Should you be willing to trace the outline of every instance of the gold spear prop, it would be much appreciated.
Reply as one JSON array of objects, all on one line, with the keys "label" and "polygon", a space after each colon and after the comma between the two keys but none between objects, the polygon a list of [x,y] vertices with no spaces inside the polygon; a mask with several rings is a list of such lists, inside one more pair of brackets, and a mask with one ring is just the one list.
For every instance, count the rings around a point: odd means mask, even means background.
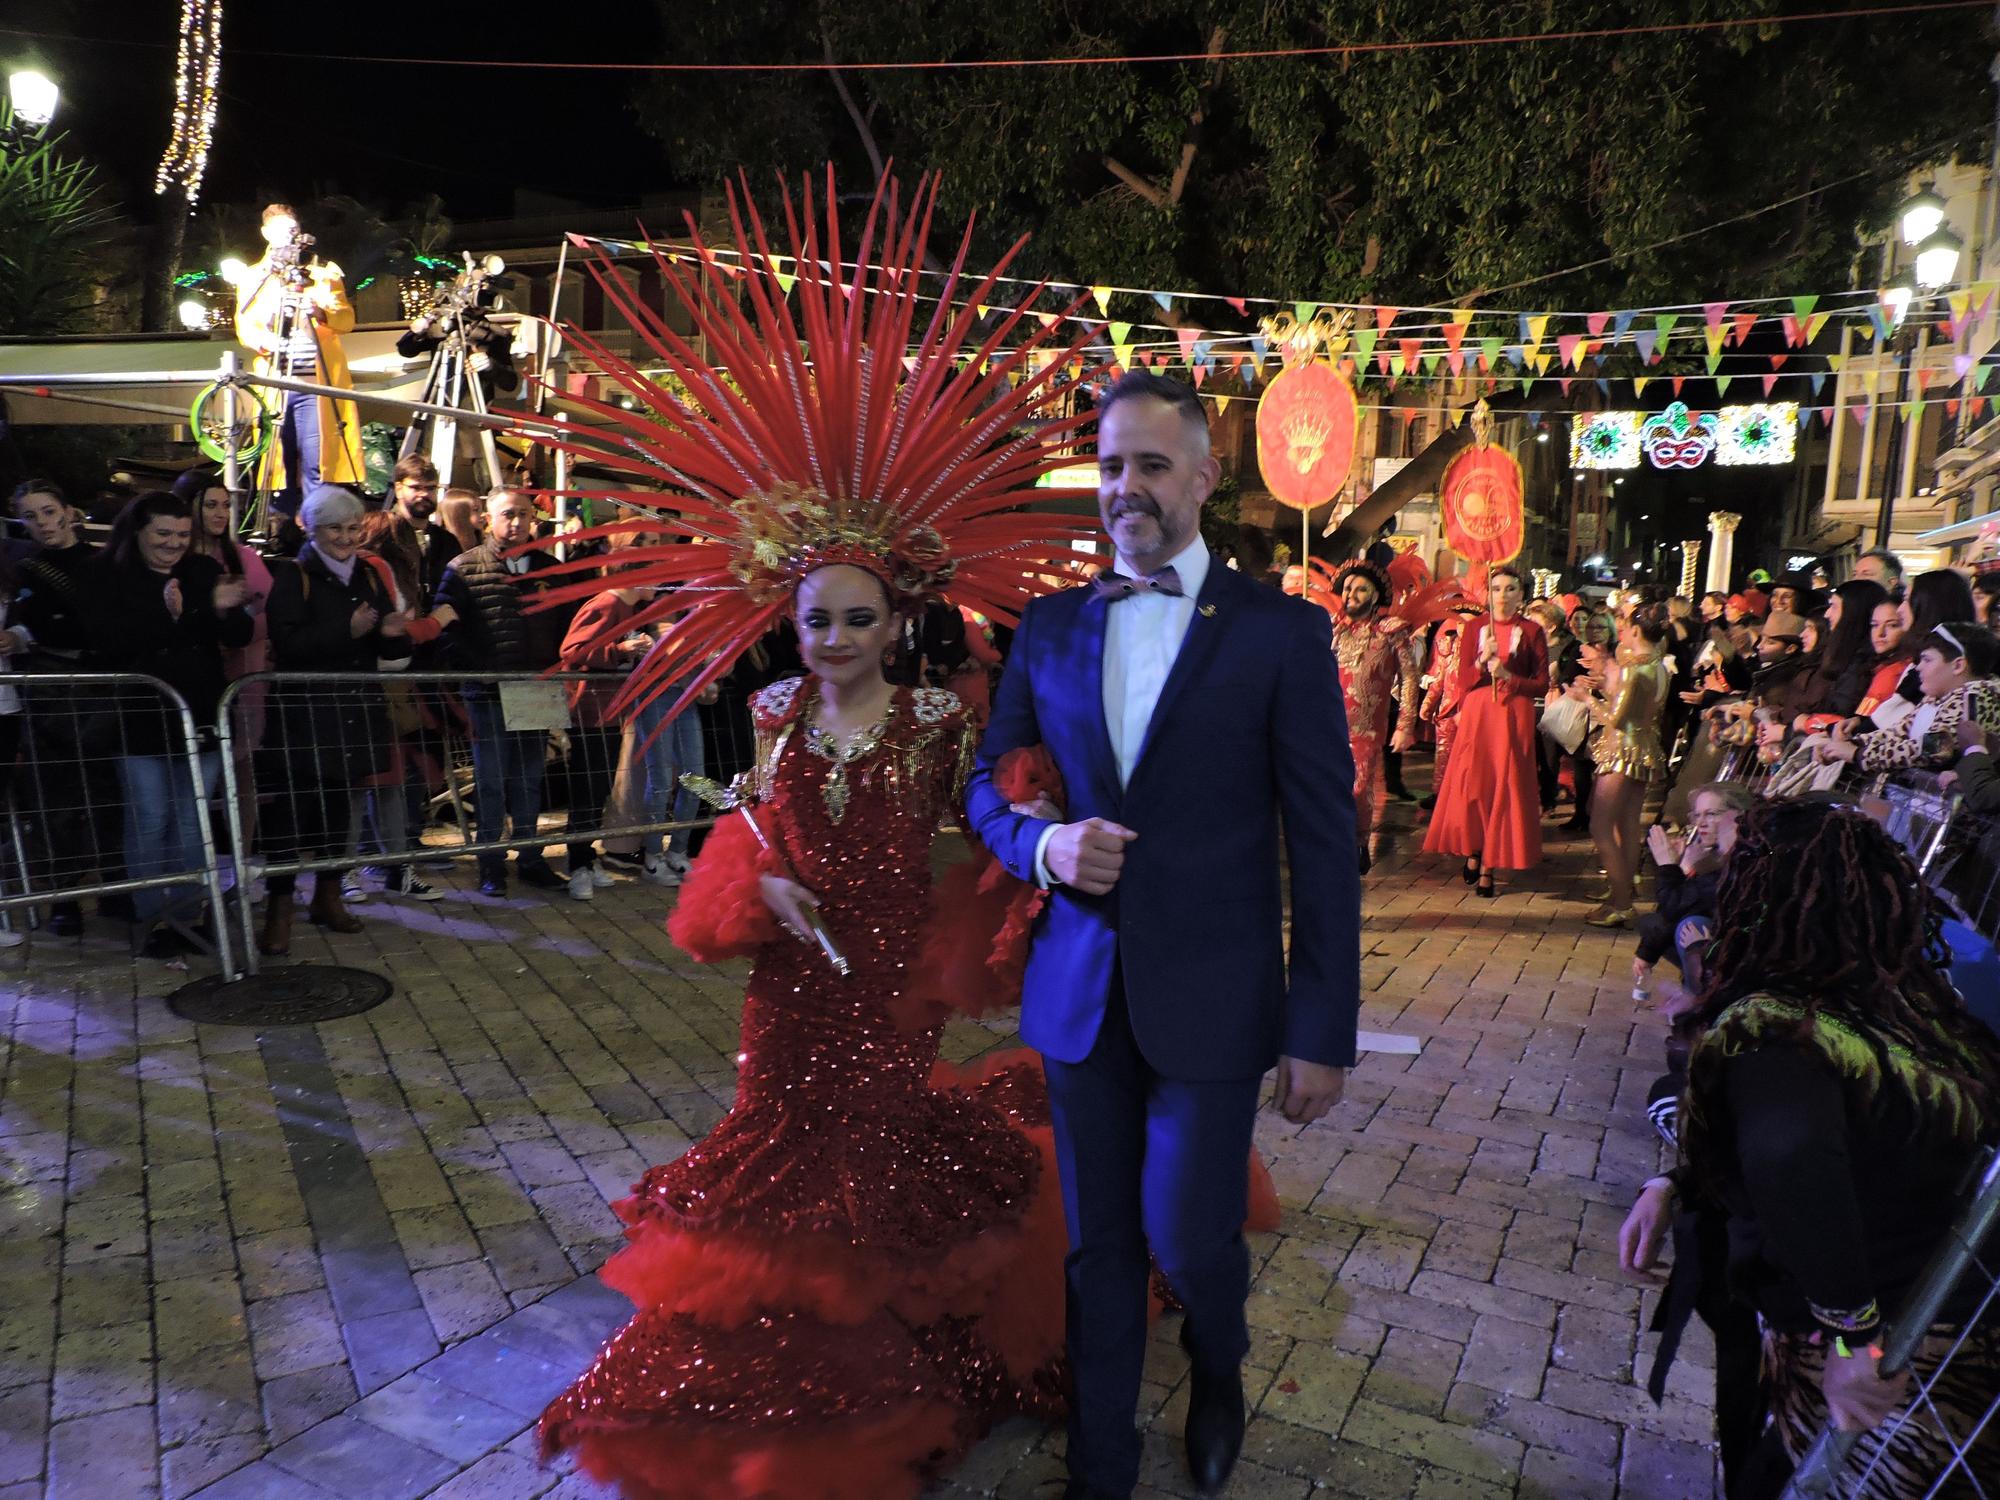
[{"label": "gold spear prop", "polygon": [[[681,785],[719,812],[736,812],[744,819],[763,850],[778,862],[780,872],[787,878],[796,879],[756,817],[753,804],[744,787],[745,778],[741,775],[728,787],[704,776],[688,774],[680,777]],[[813,939],[839,975],[845,977],[851,974],[851,965],[837,947],[815,909],[805,906],[804,913]]]}]

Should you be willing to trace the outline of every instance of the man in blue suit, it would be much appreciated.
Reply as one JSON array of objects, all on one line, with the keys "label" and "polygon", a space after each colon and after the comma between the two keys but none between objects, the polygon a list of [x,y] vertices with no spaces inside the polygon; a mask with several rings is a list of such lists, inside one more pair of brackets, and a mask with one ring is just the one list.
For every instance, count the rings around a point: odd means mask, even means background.
[{"label": "man in blue suit", "polygon": [[[1294,1123],[1320,1119],[1339,1099],[1357,1036],[1359,910],[1351,759],[1328,617],[1315,605],[1263,588],[1211,558],[1199,536],[1199,512],[1219,478],[1204,411],[1190,386],[1137,372],[1118,381],[1099,406],[1099,512],[1118,559],[1094,584],[1034,601],[1020,622],[968,794],[976,833],[1015,875],[1046,885],[1052,895],[1036,929],[1023,991],[1022,1034],[1044,1056],[1068,1221],[1068,1346],[1073,1375],[1067,1500],[1127,1500],[1137,1483],[1141,1446],[1133,1421],[1145,1353],[1149,1251],[1186,1309],[1181,1339],[1193,1366],[1186,1439],[1191,1472],[1205,1492],[1221,1487],[1242,1445],[1249,1258],[1243,1235],[1253,1126],[1264,1074],[1276,1065],[1276,1107]],[[1041,743],[1063,776],[1065,809],[1014,807],[993,787],[992,770],[1007,751]],[[1293,921],[1288,970],[1283,940],[1280,833],[1289,862]]]}]

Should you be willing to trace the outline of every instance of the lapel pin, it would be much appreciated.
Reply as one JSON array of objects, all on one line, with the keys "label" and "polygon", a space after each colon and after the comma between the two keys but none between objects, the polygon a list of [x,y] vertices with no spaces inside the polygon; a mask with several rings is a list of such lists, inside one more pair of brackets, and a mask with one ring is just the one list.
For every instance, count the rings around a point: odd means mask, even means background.
[{"label": "lapel pin", "polygon": [[1198,606],[1198,612],[1205,618],[1213,618],[1217,612],[1216,606],[1212,604],[1203,604]]}]

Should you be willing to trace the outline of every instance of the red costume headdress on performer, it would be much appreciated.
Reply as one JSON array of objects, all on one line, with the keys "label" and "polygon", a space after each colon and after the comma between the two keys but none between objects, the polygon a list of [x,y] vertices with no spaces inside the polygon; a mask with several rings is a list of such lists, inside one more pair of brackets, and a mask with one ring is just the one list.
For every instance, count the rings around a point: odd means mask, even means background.
[{"label": "red costume headdress on performer", "polygon": [[[582,533],[663,532],[681,541],[624,550],[617,573],[599,579],[596,559],[558,566],[593,577],[549,592],[552,605],[612,586],[672,589],[617,630],[680,615],[621,692],[613,711],[627,711],[692,678],[679,703],[688,703],[777,621],[802,577],[819,567],[846,563],[872,572],[903,611],[940,597],[1011,624],[1028,597],[1075,573],[1096,520],[1031,511],[1028,503],[1066,493],[1035,488],[1037,479],[1076,460],[1067,448],[1088,413],[1060,414],[1076,355],[1098,332],[1090,323],[1065,344],[1059,331],[1084,298],[1055,314],[1031,311],[1045,283],[1008,308],[999,284],[1021,241],[975,286],[961,279],[971,227],[946,278],[927,293],[920,287],[938,185],[927,179],[903,212],[895,179],[883,178],[847,264],[830,172],[819,212],[811,185],[783,198],[792,273],[783,273],[747,192],[728,192],[734,252],[711,249],[689,218],[690,254],[651,249],[652,263],[707,342],[706,359],[644,301],[602,248],[595,247],[588,271],[678,388],[573,327],[565,335],[643,408],[582,396],[566,397],[603,423],[547,440],[586,461],[670,488],[665,492],[571,489],[573,497],[614,501],[644,513]],[[913,333],[922,302],[935,302],[922,333]]]}]

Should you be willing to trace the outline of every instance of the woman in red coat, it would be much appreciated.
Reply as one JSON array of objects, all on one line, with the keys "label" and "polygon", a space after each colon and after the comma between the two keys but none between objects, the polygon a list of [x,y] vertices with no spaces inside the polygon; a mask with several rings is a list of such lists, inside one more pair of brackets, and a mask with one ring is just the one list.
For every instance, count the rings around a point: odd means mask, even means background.
[{"label": "woman in red coat", "polygon": [[1464,878],[1483,898],[1494,895],[1493,871],[1531,869],[1541,858],[1540,821],[1535,758],[1536,706],[1549,685],[1547,642],[1541,627],[1521,614],[1525,593],[1521,573],[1509,566],[1497,566],[1488,571],[1488,613],[1466,624],[1459,653],[1460,727],[1424,844],[1425,851],[1465,856]]}]

